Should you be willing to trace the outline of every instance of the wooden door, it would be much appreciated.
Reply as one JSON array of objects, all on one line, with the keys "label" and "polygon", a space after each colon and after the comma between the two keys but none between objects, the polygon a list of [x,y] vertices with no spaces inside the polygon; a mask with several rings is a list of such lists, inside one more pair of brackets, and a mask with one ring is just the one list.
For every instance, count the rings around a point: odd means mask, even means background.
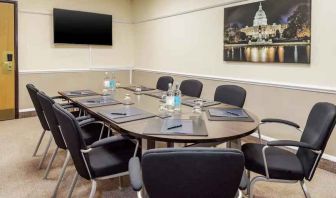
[{"label": "wooden door", "polygon": [[15,119],[16,109],[16,72],[17,68],[15,62],[16,56],[15,51],[15,4],[8,2],[0,1],[0,120]]}]

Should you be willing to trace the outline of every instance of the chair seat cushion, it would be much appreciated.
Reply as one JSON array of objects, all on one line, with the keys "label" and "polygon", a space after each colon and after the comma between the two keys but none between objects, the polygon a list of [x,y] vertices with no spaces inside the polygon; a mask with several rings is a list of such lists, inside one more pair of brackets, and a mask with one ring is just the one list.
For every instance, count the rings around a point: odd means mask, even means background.
[{"label": "chair seat cushion", "polygon": [[[304,171],[301,163],[295,154],[289,151],[276,147],[269,147],[266,151],[266,157],[269,173],[270,178],[274,179],[295,180],[302,180],[304,177]],[[265,145],[248,143],[242,146],[242,150],[245,156],[245,167],[249,170],[262,175],[266,176],[264,163],[262,154],[262,150]]]},{"label": "chair seat cushion", "polygon": [[[101,134],[102,124],[98,123],[93,123],[91,124],[86,125],[82,127],[81,126],[82,132],[82,136],[86,144],[86,145],[90,145],[94,142],[99,140],[100,132]],[[106,126],[104,130],[107,131],[107,130]]]},{"label": "chair seat cushion", "polygon": [[[129,160],[133,157],[135,149],[135,144],[129,140],[124,140],[119,142],[113,143],[107,146],[95,148],[89,153],[88,157],[91,164],[92,172],[94,173],[94,177],[102,177],[111,175],[128,171],[128,164]],[[141,152],[138,152],[138,156],[139,154]]]}]

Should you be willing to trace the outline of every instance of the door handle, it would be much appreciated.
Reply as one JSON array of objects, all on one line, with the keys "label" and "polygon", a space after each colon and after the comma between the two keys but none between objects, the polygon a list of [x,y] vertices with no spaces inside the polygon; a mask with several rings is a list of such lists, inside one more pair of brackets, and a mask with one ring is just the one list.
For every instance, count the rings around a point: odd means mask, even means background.
[{"label": "door handle", "polygon": [[14,69],[14,56],[13,52],[7,51],[8,52],[4,52],[3,57],[3,62],[5,70],[9,71],[13,71]]}]

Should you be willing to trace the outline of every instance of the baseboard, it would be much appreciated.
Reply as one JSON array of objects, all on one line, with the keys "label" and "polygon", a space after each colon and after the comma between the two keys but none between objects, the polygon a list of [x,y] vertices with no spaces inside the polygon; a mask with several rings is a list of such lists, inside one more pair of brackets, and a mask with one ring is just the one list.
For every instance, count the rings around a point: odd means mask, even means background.
[{"label": "baseboard", "polygon": [[20,119],[23,118],[33,117],[37,115],[34,109],[32,108],[28,108],[30,109],[23,109],[19,111],[19,117]]}]

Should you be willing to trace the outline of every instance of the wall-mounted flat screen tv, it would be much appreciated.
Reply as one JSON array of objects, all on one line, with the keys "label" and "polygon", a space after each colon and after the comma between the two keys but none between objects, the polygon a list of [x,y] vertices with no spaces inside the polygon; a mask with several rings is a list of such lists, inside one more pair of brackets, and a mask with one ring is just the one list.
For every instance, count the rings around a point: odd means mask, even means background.
[{"label": "wall-mounted flat screen tv", "polygon": [[99,14],[95,13],[58,9],[55,8],[53,11],[54,37],[54,43],[71,44],[80,44],[103,45],[112,45],[112,15]]}]

